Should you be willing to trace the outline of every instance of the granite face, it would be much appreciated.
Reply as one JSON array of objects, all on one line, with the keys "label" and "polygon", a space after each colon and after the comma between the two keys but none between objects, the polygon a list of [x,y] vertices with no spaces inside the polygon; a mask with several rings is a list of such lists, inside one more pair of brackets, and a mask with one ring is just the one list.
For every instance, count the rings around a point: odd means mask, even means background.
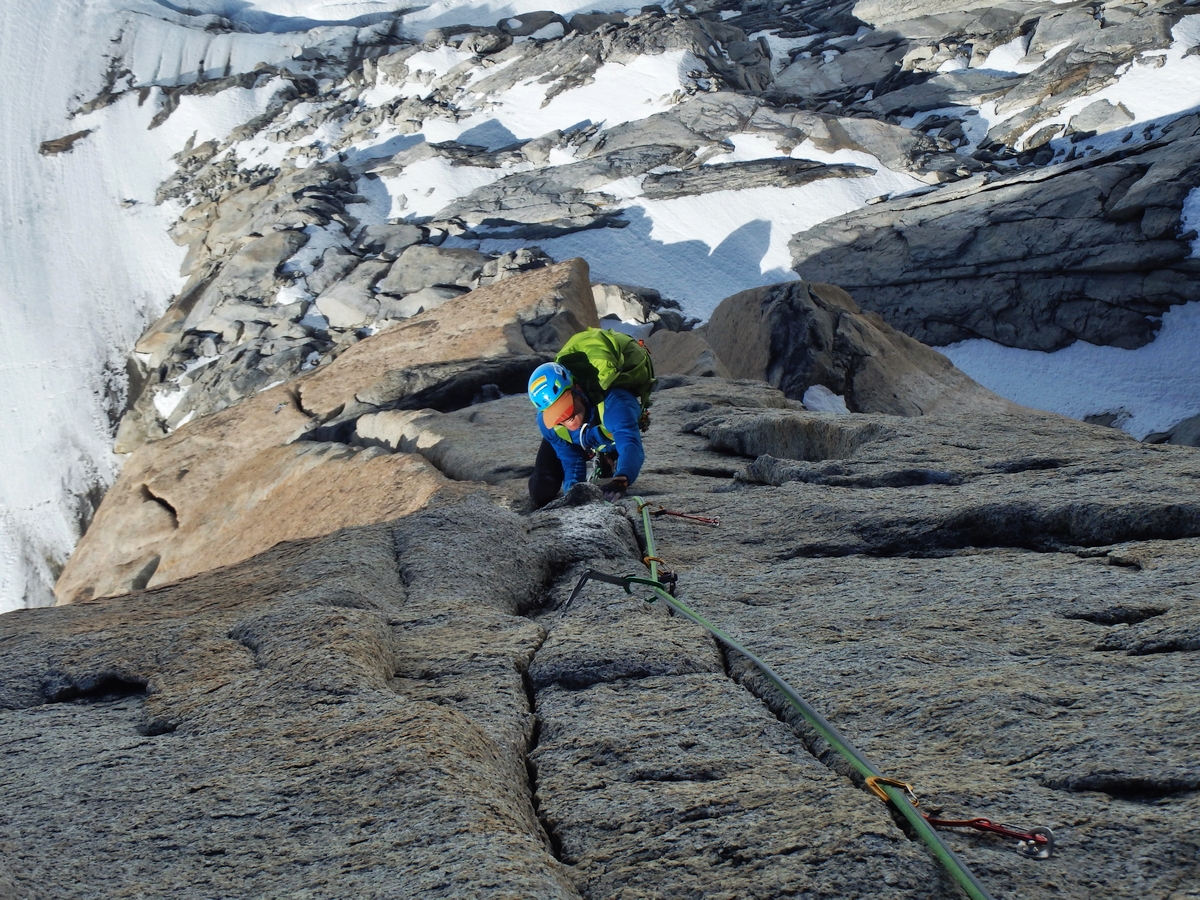
[{"label": "granite face", "polygon": [[[133,349],[134,398],[115,439],[129,458],[57,584],[61,606],[0,616],[0,895],[25,898],[485,897],[490,898],[918,898],[958,896],[935,860],[739,656],[640,593],[594,582],[566,604],[584,570],[644,575],[645,535],[633,500],[605,504],[591,484],[533,513],[526,487],[540,439],[523,384],[578,329],[620,319],[646,339],[659,373],[638,493],[651,505],[659,555],[678,577],[678,595],[762,656],[890,776],[912,783],[928,812],[1054,829],[1058,852],[1046,861],[1019,856],[1012,840],[955,829],[944,836],[995,896],[1189,900],[1200,882],[1200,739],[1192,722],[1200,667],[1200,507],[1194,418],[1140,444],[1119,431],[1018,408],[975,384],[932,347],[975,336],[1046,351],[1080,340],[1132,349],[1153,340],[1165,310],[1200,298],[1183,203],[1197,182],[1200,119],[1193,113],[1135,128],[1128,108],[1095,95],[1133,67],[1158,66],[1195,2],[698,0],[685,5],[566,17],[546,10],[404,38],[393,20],[362,28],[352,52],[315,51],[303,76],[280,67],[168,88],[157,124],[189,95],[282,84],[263,112],[221,142],[187,143],[158,199],[179,202],[186,285]],[[535,241],[630,224],[632,190],[654,202],[863,178],[884,167],[923,184],[792,236],[796,281],[736,293],[701,327],[650,285],[592,284],[585,260],[554,261]],[[428,123],[460,121],[518,86],[538,82],[552,99],[614,65],[671,52],[690,67],[664,112],[610,127],[593,121],[530,138],[486,128],[435,143],[415,137]],[[402,193],[381,222],[380,188],[423,164],[457,169],[469,188],[422,211]],[[282,146],[279,165],[250,165],[237,154],[257,137]],[[446,47],[464,58],[447,72],[423,72],[417,55]],[[71,153],[82,132],[44,143],[44,154]],[[90,109],[125,91],[115,72]],[[729,158],[738,146],[774,147],[759,159]],[[667,510],[720,517],[719,527],[671,516]],[[982,104],[1009,118],[979,128]]]},{"label": "granite face", "polygon": [[1150,144],[1047,167],[1036,171],[967,183],[917,197],[898,198],[824,223],[791,239],[794,267],[803,277],[836,283],[895,327],[928,344],[941,345],[979,336],[1009,346],[1053,352],[1077,340],[1132,349],[1152,341],[1168,307],[1200,299],[1197,282],[1200,263],[1191,257],[1191,235],[1180,228],[1182,206],[1200,171],[1200,117],[1193,115],[1163,126],[1161,139]]},{"label": "granite face", "polygon": [[[955,896],[940,868],[738,657],[638,593],[594,583],[564,606],[582,570],[643,573],[640,519],[631,501],[606,505],[584,490],[556,508],[528,514],[524,483],[538,442],[527,400],[512,396],[447,411],[376,413],[358,420],[358,434],[378,434],[373,452],[435,466],[458,485],[406,517],[282,545],[234,565],[140,592],[0,617],[0,736],[7,758],[0,846],[13,897],[247,897],[306,892],[363,896],[600,897]],[[1141,444],[1109,428],[1023,412],[917,416],[811,413],[764,383],[667,375],[656,392],[645,467],[634,488],[652,507],[721,517],[719,528],[664,515],[653,518],[658,553],[679,577],[678,595],[758,652],[889,775],[913,783],[928,811],[1054,829],[1058,850],[1051,860],[1026,859],[1008,839],[956,830],[944,836],[996,896],[1186,897],[1195,880],[1199,745],[1189,724],[1200,645],[1200,521],[1194,448]]]}]

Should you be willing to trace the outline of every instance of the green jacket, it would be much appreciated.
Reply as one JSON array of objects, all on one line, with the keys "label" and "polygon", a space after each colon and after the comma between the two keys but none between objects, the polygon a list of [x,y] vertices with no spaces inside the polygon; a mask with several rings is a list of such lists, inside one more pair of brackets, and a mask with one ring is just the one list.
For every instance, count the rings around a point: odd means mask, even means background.
[{"label": "green jacket", "polygon": [[619,388],[629,391],[637,398],[643,410],[648,409],[651,403],[650,396],[655,380],[652,362],[649,353],[642,344],[633,337],[617,332],[595,328],[589,328],[570,337],[556,356],[556,361],[569,370],[594,407],[598,407],[612,388]]}]

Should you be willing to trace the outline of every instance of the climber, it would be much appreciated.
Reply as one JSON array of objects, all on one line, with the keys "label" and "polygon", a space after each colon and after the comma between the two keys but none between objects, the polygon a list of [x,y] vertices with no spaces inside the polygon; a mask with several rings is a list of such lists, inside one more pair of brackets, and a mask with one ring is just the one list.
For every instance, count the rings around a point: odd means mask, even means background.
[{"label": "climber", "polygon": [[591,327],[567,340],[553,362],[540,365],[530,376],[527,393],[539,411],[538,422],[543,437],[529,482],[530,498],[535,509],[553,500],[561,487],[568,489],[587,478],[587,461],[597,455],[597,470],[605,500],[619,499],[638,476],[645,457],[640,433],[648,424],[648,410],[654,377],[650,356],[643,344],[630,336]]}]

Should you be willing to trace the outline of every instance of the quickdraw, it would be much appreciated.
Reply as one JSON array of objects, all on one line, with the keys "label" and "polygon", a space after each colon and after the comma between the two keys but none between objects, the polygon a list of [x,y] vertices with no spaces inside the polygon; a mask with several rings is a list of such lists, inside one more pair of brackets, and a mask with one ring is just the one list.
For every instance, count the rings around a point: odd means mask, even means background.
[{"label": "quickdraw", "polygon": [[1042,826],[1036,827],[1027,832],[1021,831],[1005,825],[996,824],[983,817],[961,820],[943,819],[924,814],[927,821],[933,826],[941,828],[968,828],[1018,839],[1017,852],[1028,857],[1038,859],[1046,859],[1052,857],[1054,850],[1054,836],[1050,829]]},{"label": "quickdraw", "polygon": [[[1043,859],[1048,858],[1053,854],[1054,838],[1049,828],[1039,826],[1027,832],[1015,829],[1010,826],[996,824],[983,817],[956,820],[939,818],[923,812],[922,815],[930,825],[940,828],[968,828],[1018,839],[1017,852],[1029,857]],[[869,775],[864,781],[865,787],[886,803],[891,800],[879,785],[885,784],[902,789],[907,800],[915,807],[919,807],[920,803],[911,784],[897,780]]]}]

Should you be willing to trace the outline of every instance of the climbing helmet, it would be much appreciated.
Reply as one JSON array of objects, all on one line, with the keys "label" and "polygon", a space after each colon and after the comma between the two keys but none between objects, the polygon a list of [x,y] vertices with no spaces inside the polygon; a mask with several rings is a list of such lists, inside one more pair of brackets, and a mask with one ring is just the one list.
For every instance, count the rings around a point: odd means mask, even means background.
[{"label": "climbing helmet", "polygon": [[528,393],[533,404],[541,411],[547,427],[552,427],[571,415],[574,405],[574,401],[571,389],[575,383],[571,373],[559,363],[551,362],[538,366],[531,375],[528,385]]}]

